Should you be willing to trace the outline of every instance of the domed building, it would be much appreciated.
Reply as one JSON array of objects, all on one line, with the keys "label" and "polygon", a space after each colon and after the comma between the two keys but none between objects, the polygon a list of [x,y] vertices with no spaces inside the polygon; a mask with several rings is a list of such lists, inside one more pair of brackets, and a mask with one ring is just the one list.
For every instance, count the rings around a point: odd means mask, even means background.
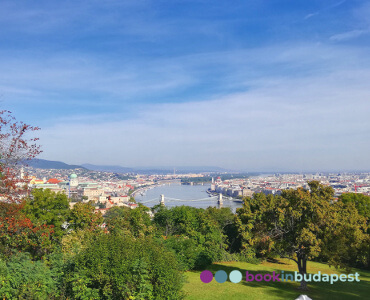
[{"label": "domed building", "polygon": [[78,185],[78,179],[76,174],[71,174],[70,177],[70,187],[77,187]]}]

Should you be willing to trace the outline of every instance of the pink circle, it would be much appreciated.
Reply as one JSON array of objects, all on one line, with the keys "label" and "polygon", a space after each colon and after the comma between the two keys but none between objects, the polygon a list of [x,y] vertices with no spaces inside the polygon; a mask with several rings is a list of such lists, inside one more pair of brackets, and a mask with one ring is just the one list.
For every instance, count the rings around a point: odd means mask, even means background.
[{"label": "pink circle", "polygon": [[205,270],[200,274],[200,278],[203,283],[208,283],[212,281],[213,280],[213,276],[212,272],[208,271],[209,270]]}]

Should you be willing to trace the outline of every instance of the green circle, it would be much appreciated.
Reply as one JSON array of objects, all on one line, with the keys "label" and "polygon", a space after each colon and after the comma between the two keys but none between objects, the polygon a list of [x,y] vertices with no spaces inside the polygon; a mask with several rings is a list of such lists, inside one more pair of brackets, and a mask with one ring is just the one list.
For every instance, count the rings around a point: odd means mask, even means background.
[{"label": "green circle", "polygon": [[216,272],[214,277],[216,281],[216,282],[220,283],[224,283],[227,279],[227,273],[225,271],[221,270],[220,270]]},{"label": "green circle", "polygon": [[230,272],[229,277],[230,281],[234,283],[239,283],[242,279],[242,274],[241,272],[237,270],[232,270],[234,271]]}]

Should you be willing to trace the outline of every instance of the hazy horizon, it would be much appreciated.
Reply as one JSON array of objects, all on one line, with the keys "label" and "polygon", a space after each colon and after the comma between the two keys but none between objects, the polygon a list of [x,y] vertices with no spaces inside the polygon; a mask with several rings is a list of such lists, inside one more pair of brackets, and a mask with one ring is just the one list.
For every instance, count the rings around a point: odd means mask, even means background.
[{"label": "hazy horizon", "polygon": [[[172,174],[175,169],[175,173],[180,172],[198,170],[196,171],[205,172],[220,173],[224,172],[229,173],[235,172],[236,173],[262,173],[266,174],[281,173],[303,173],[307,174],[320,173],[369,173],[370,170],[366,169],[354,169],[350,170],[338,169],[332,169],[328,170],[322,169],[300,170],[296,170],[292,169],[291,170],[285,169],[276,170],[268,169],[263,170],[257,169],[230,169],[215,165],[213,166],[200,165],[196,166],[181,166],[177,165],[173,166],[165,165],[134,165],[130,166],[122,165],[111,165],[95,164],[91,164],[87,162],[84,163],[70,164],[64,161],[53,160],[51,159],[46,161],[55,162],[60,162],[65,163],[69,165],[74,165],[83,167],[87,167],[87,165],[91,167],[119,167],[123,168],[132,169],[134,172],[139,171],[151,171],[155,170],[162,171],[168,171]],[[41,158],[35,158],[36,160]],[[33,166],[32,164],[29,166]]]}]

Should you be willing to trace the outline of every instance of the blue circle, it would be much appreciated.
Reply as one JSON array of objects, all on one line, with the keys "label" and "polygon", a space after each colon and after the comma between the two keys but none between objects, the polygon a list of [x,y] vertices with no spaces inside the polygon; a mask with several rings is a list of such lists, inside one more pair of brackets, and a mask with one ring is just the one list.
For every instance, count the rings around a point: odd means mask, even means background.
[{"label": "blue circle", "polygon": [[227,273],[225,271],[221,270],[220,270],[216,272],[214,277],[216,281],[216,282],[220,283],[224,283],[227,279]]},{"label": "blue circle", "polygon": [[234,283],[239,283],[242,279],[242,274],[241,272],[237,270],[232,270],[234,271],[230,272],[229,277],[230,281]]}]

